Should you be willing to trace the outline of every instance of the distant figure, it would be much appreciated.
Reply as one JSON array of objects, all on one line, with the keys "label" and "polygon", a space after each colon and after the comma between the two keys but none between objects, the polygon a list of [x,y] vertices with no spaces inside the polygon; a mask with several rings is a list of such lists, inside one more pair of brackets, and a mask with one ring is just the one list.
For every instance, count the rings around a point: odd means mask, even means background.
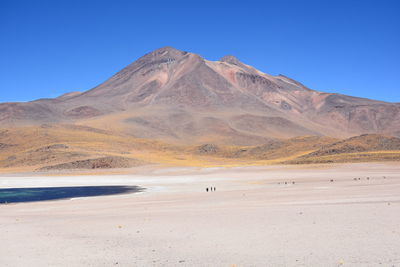
[{"label": "distant figure", "polygon": [[216,187],[214,187],[214,191],[216,191]]},{"label": "distant figure", "polygon": [[207,186],[206,191],[207,193],[209,190]]},{"label": "distant figure", "polygon": [[330,182],[333,182],[335,180],[331,179]]},{"label": "distant figure", "polygon": [[292,183],[293,184],[295,184],[294,180]]}]

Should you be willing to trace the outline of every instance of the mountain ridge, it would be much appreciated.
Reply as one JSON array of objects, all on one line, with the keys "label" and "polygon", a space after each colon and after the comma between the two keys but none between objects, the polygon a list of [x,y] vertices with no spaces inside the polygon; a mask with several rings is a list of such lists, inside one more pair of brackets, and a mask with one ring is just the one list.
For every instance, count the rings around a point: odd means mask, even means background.
[{"label": "mountain ridge", "polygon": [[38,125],[45,123],[72,123],[105,128],[115,125],[121,132],[142,138],[152,138],[170,142],[187,143],[199,143],[218,140],[217,143],[240,145],[261,144],[271,139],[290,138],[309,134],[342,138],[362,134],[376,133],[400,137],[400,104],[386,102],[331,93],[318,92],[284,75],[273,76],[262,72],[240,61],[232,55],[227,55],[216,61],[209,61],[196,54],[180,50],[167,46],[153,51],[141,57],[97,86],[85,92],[71,92],[52,99],[41,99],[28,102],[14,103],[0,103],[0,122],[3,126]]}]

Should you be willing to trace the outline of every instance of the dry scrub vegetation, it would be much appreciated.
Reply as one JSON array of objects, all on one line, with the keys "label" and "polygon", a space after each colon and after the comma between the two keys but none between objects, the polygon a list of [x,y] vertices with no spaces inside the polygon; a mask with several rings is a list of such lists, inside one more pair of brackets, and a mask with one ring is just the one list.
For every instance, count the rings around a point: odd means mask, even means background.
[{"label": "dry scrub vegetation", "polygon": [[125,168],[153,164],[172,166],[197,166],[201,167],[214,166],[228,166],[274,164],[296,164],[350,162],[377,161],[400,161],[400,138],[390,137],[375,134],[363,135],[341,140],[329,137],[315,136],[307,136],[281,140],[272,140],[260,146],[229,146],[217,144],[187,145],[168,144],[164,142],[134,137],[129,135],[83,126],[73,125],[43,125],[39,126],[16,127],[0,130],[0,167],[3,172],[42,170]]}]

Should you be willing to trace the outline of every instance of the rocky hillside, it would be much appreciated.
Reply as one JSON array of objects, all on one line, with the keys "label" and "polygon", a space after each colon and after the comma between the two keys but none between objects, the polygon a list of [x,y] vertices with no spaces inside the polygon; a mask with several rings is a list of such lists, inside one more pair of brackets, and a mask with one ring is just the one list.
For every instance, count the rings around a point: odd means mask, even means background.
[{"label": "rocky hillside", "polygon": [[166,142],[185,144],[198,144],[211,143],[229,145],[261,145],[273,140],[309,135],[342,138],[363,134],[382,134],[400,137],[400,104],[391,103],[311,90],[299,82],[282,75],[275,76],[269,75],[241,62],[233,56],[224,56],[218,61],[209,61],[196,54],[178,50],[170,47],[164,47],[147,54],[132,63],[95,88],[81,93],[77,92],[69,93],[54,99],[42,99],[25,103],[0,103],[0,123],[2,127],[65,123],[83,125],[105,130],[110,129],[136,137],[161,140]]}]

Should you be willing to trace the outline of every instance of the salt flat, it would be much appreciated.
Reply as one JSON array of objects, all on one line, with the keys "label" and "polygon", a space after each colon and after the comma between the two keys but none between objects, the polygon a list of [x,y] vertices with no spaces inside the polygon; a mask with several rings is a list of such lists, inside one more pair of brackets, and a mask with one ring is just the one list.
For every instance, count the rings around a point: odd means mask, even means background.
[{"label": "salt flat", "polygon": [[[375,164],[369,163],[316,166],[281,166],[199,169],[187,168],[148,170],[133,175],[51,176],[32,175],[0,176],[0,188],[105,185],[134,185],[146,188],[145,192],[123,195],[104,196],[66,200],[0,205],[0,239],[2,246],[0,253],[0,266],[266,266],[400,266],[400,165],[396,163]],[[206,192],[206,187],[216,187],[216,192]]]}]

